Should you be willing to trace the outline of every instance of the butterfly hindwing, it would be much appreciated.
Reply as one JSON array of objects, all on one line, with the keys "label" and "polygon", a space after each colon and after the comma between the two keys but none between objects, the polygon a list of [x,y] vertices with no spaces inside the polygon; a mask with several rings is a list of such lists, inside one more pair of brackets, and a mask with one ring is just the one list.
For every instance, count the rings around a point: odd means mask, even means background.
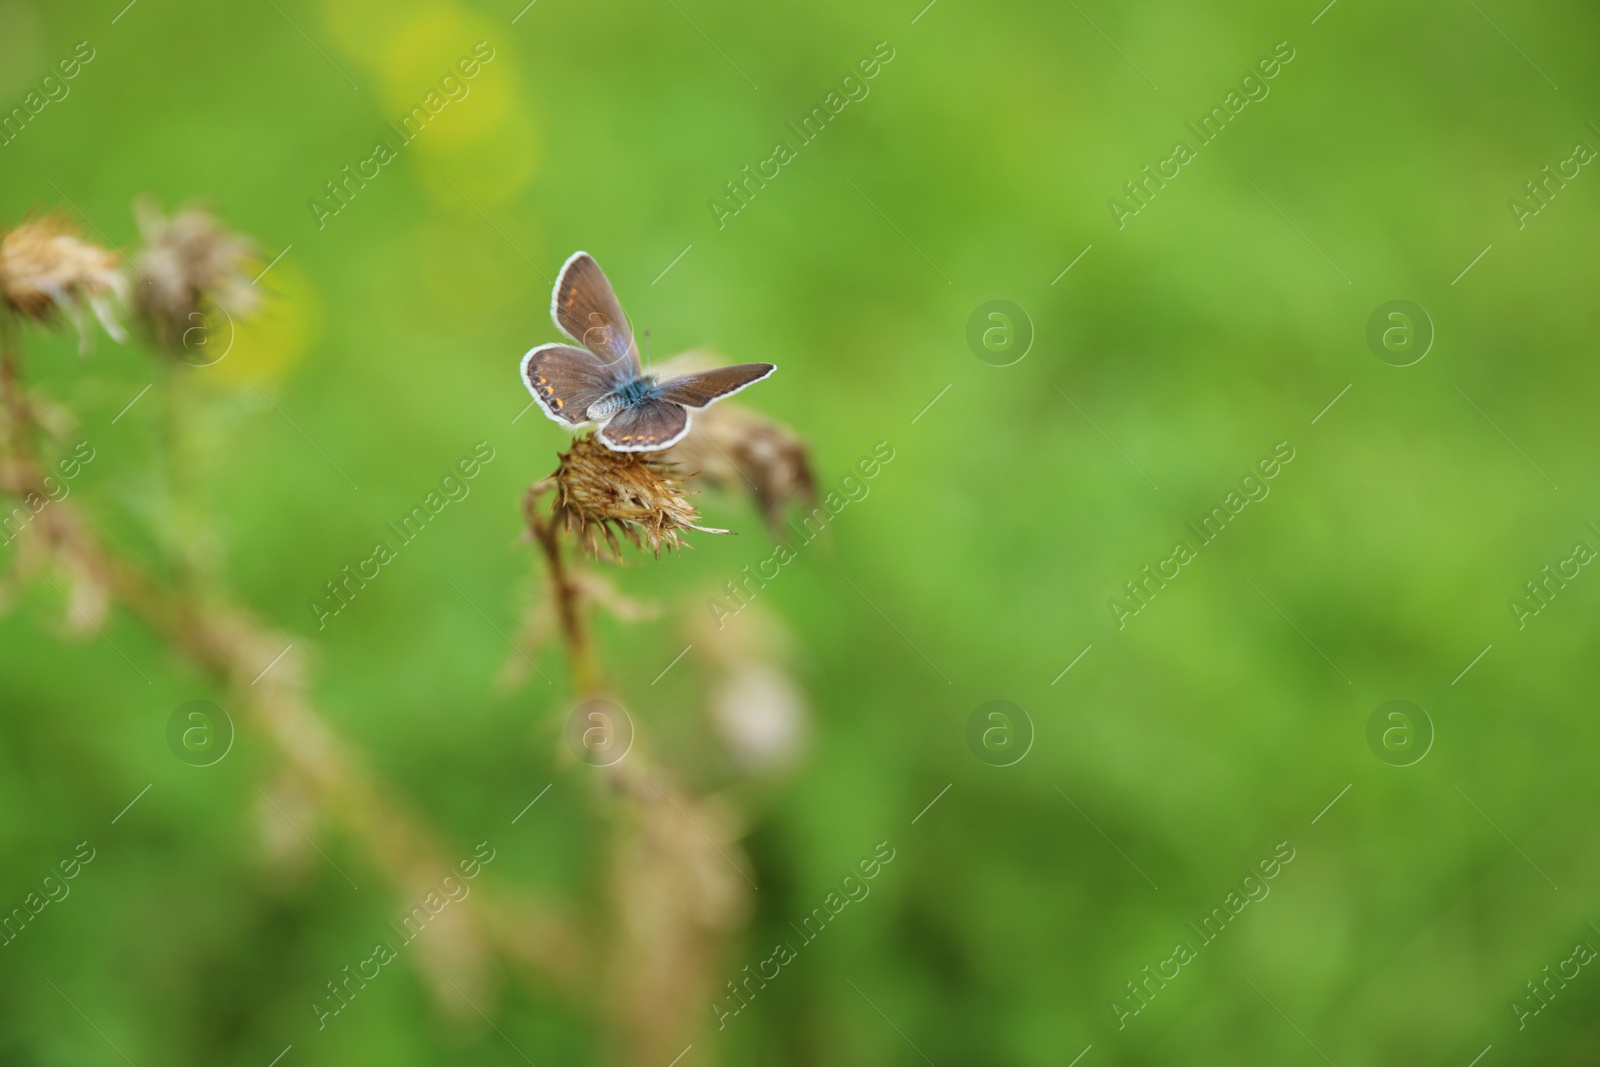
[{"label": "butterfly hindwing", "polygon": [[623,408],[596,433],[602,444],[614,451],[634,452],[657,451],[675,444],[687,434],[689,427],[688,412],[678,404],[658,399],[652,399]]},{"label": "butterfly hindwing", "polygon": [[658,386],[658,395],[663,399],[694,408],[703,408],[769,376],[776,370],[775,365],[766,363],[750,363],[718,368],[666,380]]},{"label": "butterfly hindwing", "polygon": [[597,262],[586,252],[578,252],[568,259],[560,271],[552,296],[552,315],[561,329],[608,365],[627,370],[636,376],[640,371],[639,356],[626,318],[610,284]]},{"label": "butterfly hindwing", "polygon": [[566,344],[548,344],[531,349],[522,360],[522,381],[550,418],[569,427],[578,426],[589,420],[586,413],[592,404],[611,393],[624,380],[615,367],[608,366],[590,352]]}]

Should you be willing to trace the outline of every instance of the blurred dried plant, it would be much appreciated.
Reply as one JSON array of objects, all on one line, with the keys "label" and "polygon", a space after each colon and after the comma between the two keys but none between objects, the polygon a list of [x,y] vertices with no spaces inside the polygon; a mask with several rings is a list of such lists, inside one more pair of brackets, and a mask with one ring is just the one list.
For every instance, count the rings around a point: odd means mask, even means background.
[{"label": "blurred dried plant", "polygon": [[[187,561],[170,558],[153,567],[114,549],[76,499],[52,491],[47,451],[59,446],[72,421],[47,400],[30,394],[23,381],[22,328],[27,321],[50,325],[63,315],[86,333],[85,306],[121,340],[109,299],[129,292],[116,254],[83,241],[54,216],[9,230],[0,241],[0,492],[29,515],[12,537],[14,547],[0,591],[1,610],[24,581],[41,578],[63,596],[69,630],[95,634],[116,605],[131,611],[178,656],[200,670],[241,718],[241,726],[261,733],[284,762],[264,804],[314,810],[320,818],[296,820],[305,827],[335,821],[404,897],[437,882],[453,851],[405,802],[379,783],[356,752],[327,726],[308,694],[301,639],[276,631],[243,607],[210,574],[204,582],[172,581]],[[451,985],[482,991],[490,980],[489,955],[497,951],[565,987],[584,981],[585,953],[565,912],[548,901],[499,901],[492,895],[459,904],[415,959],[443,1011],[459,1013],[460,998]],[[145,226],[153,245],[140,258],[154,269],[140,306],[153,337],[180,326],[189,309],[254,310],[256,296],[242,289],[248,244],[203,215],[188,212]],[[268,833],[263,857],[294,867],[293,842]],[[155,530],[154,544],[173,542]],[[157,445],[172,447],[168,434]]]},{"label": "blurred dried plant", "polygon": [[[808,507],[816,502],[815,480],[807,447],[793,430],[765,415],[729,400],[695,412],[688,436],[664,454],[686,471],[699,473],[711,489],[731,493],[750,492],[773,538],[781,537],[785,510],[793,504]],[[702,350],[673,357],[658,368],[662,375],[684,374],[727,364],[727,360]]]},{"label": "blurred dried plant", "polygon": [[716,626],[704,611],[691,614],[693,622],[686,635],[693,646],[702,650],[716,677],[709,709],[711,723],[740,771],[760,778],[778,774],[796,764],[805,754],[811,729],[811,709],[790,665],[794,655],[792,638],[779,617],[757,602],[742,609],[738,626]]},{"label": "blurred dried plant", "polygon": [[153,200],[146,198],[136,203],[136,214],[144,245],[132,258],[139,276],[135,296],[135,310],[157,345],[175,355],[185,350],[185,336],[216,310],[232,318],[247,317],[258,310],[262,301],[248,270],[258,257],[255,242],[222,226],[211,214],[190,206],[167,217]]},{"label": "blurred dried plant", "polygon": [[[512,645],[514,654],[508,656],[497,679],[497,687],[503,691],[514,691],[530,680],[534,672],[533,661],[558,633],[559,621],[556,605],[551,598],[534,597],[525,612]],[[623,622],[634,623],[652,620],[661,616],[660,605],[634,599],[621,593],[609,578],[590,569],[577,569],[570,574],[580,601],[602,607],[612,616]]]},{"label": "blurred dried plant", "polygon": [[81,353],[90,351],[91,339],[85,309],[93,313],[107,333],[121,343],[127,339],[116,317],[112,300],[126,303],[129,287],[120,269],[120,255],[84,240],[66,219],[56,214],[19,224],[0,237],[0,285],[7,307],[18,315],[48,325],[63,316],[79,331]]},{"label": "blurred dried plant", "polygon": [[713,797],[690,799],[670,785],[644,781],[637,772],[628,778],[627,801],[629,818],[614,849],[610,875],[611,895],[618,919],[609,968],[615,1031],[623,1062],[641,1067],[662,1067],[691,1043],[710,1017],[707,1007],[718,993],[717,977],[726,949],[748,919],[753,884],[736,860],[741,829],[731,807]]},{"label": "blurred dried plant", "polygon": [[772,537],[781,538],[786,509],[792,505],[810,506],[816,502],[815,482],[806,448],[794,432],[773,419],[726,401],[697,414],[688,435],[670,450],[670,457],[684,469],[699,472],[711,487],[731,493],[749,489]]},{"label": "blurred dried plant", "polygon": [[[492,994],[491,957],[496,951],[571,990],[606,989],[606,1025],[625,1063],[650,1067],[669,1061],[704,1027],[724,951],[748,917],[754,884],[739,845],[743,822],[727,802],[689,789],[636,738],[625,759],[595,768],[596,797],[607,807],[614,833],[606,842],[611,923],[585,937],[553,901],[473,895],[471,906],[453,907],[414,959],[442,1009],[457,1014],[462,989],[476,1001]],[[336,819],[402,895],[421,893],[447,868],[447,847],[416,813],[375,779],[359,755],[327,726],[312,703],[301,644],[236,604],[211,571],[176,583],[156,574],[191,573],[183,558],[150,569],[110,548],[76,500],[61,498],[31,510],[7,583],[37,576],[64,579],[68,618],[80,631],[96,631],[117,605],[131,610],[176,653],[204,672],[244,721],[271,741],[284,760],[260,811],[265,857],[290,877],[307,859],[270,817],[288,807],[307,826]],[[522,629],[524,644],[560,632],[576,698],[601,697],[612,691],[594,650],[589,615],[597,604],[631,621],[652,613],[621,595],[593,565],[622,562],[623,541],[655,557],[684,548],[687,532],[728,533],[703,525],[683,483],[699,473],[712,488],[742,493],[747,485],[768,526],[777,529],[786,506],[815,497],[807,449],[791,431],[763,417],[725,404],[698,415],[699,431],[671,453],[615,453],[586,437],[575,440],[553,474],[531,487],[523,502],[529,531],[544,557],[549,594]],[[0,341],[0,493],[42,500],[48,471],[40,455],[41,436],[63,429],[60,415],[22,388],[22,322],[72,321],[87,342],[87,310],[121,340],[112,302],[131,291],[117,254],[82,241],[65,222],[53,217],[17,227],[0,238]],[[151,340],[170,353],[185,348],[185,334],[215,311],[241,317],[256,311],[261,300],[246,276],[255,246],[195,208],[167,216],[145,203],[138,219],[146,243],[133,263],[142,278],[133,307]],[[728,742],[756,765],[792,760],[805,711],[796,687],[775,656],[755,656],[711,642],[723,682],[709,704],[739,739]]]},{"label": "blurred dried plant", "polygon": [[[620,830],[610,847],[610,897],[615,913],[607,965],[610,1023],[622,1062],[639,1067],[656,1067],[676,1057],[705,1025],[725,951],[748,918],[754,885],[739,845],[742,822],[723,800],[691,794],[668,769],[653,760],[636,730],[625,757],[594,769]],[[526,644],[560,628],[576,699],[604,698],[612,691],[594,649],[589,618],[598,603],[624,618],[640,614],[588,569],[601,562],[620,563],[623,539],[659,558],[662,549],[680,549],[687,531],[724,533],[704,527],[684,492],[682,478],[700,473],[716,488],[737,491],[748,483],[769,525],[778,525],[787,503],[808,497],[813,483],[805,448],[792,433],[767,420],[724,403],[694,416],[705,430],[667,453],[615,453],[589,437],[576,438],[554,473],[531,487],[523,501],[530,536],[543,553],[549,593],[522,628]],[[793,760],[802,746],[806,713],[797,688],[774,656],[753,661],[728,638],[710,642],[723,682],[710,701],[714,718],[728,720],[740,761],[752,769],[771,769]]]}]

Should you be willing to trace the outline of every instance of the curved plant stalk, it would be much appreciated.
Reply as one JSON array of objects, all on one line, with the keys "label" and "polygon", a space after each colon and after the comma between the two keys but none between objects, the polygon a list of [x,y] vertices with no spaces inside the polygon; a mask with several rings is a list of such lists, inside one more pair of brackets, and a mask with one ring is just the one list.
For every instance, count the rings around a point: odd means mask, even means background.
[{"label": "curved plant stalk", "polygon": [[[93,590],[90,600],[122,603],[179,656],[200,670],[243,714],[244,724],[266,737],[327,816],[337,821],[408,904],[434,887],[460,849],[449,849],[421,818],[375,779],[356,752],[329,728],[309,697],[298,656],[282,654],[297,640],[271,628],[222,594],[186,580],[174,583],[157,579],[140,565],[109,550],[89,517],[69,498],[45,505],[17,538],[32,570],[55,570],[71,577],[74,591]],[[460,1010],[460,998],[448,984],[482,988],[487,958],[493,949],[557,984],[568,985],[583,979],[583,953],[576,928],[544,904],[479,901],[477,895],[451,908],[467,918],[451,924],[450,944],[419,940],[426,977],[450,1012]],[[0,492],[24,501],[32,494],[46,500],[45,472],[36,451],[38,418],[22,384],[20,336],[13,316],[3,315],[0,348]]]},{"label": "curved plant stalk", "polygon": [[[596,767],[602,801],[615,833],[609,844],[607,945],[603,948],[602,1006],[619,1061],[637,1067],[659,1067],[677,1058],[713,1018],[710,1007],[727,949],[748,918],[755,886],[738,842],[742,829],[732,810],[714,798],[693,796],[669,769],[654,761],[636,725],[625,757]],[[700,528],[670,464],[636,454],[613,454],[588,438],[580,438],[555,473],[531,487],[522,503],[530,534],[543,557],[550,598],[554,603],[577,702],[615,699],[597,658],[590,626],[590,592],[598,585],[579,574],[584,555],[619,557],[621,538],[647,550],[682,547],[681,531],[723,532]],[[551,500],[547,514],[539,506],[548,494]]]}]

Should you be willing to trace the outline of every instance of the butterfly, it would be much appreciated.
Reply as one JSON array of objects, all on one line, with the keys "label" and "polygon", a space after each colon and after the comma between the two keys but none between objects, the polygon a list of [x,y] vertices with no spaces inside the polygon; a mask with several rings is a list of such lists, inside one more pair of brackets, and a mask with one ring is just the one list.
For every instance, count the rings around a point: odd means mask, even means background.
[{"label": "butterfly", "polygon": [[690,430],[689,409],[702,409],[771,375],[777,368],[771,363],[742,364],[661,380],[643,371],[637,345],[610,284],[594,258],[580,250],[562,265],[552,296],[552,318],[560,330],[583,347],[559,343],[541,345],[530,350],[521,361],[521,379],[549,418],[569,429],[598,422],[596,437],[606,447],[617,452],[648,452],[666,449],[683,439]]}]

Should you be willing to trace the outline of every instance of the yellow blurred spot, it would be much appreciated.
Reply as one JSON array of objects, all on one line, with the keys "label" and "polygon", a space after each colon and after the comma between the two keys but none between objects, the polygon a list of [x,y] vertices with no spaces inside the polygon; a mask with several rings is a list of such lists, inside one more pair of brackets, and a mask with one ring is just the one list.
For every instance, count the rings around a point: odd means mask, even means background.
[{"label": "yellow blurred spot", "polygon": [[383,117],[397,129],[396,148],[412,160],[430,194],[441,203],[461,201],[450,180],[481,207],[509,203],[532,179],[541,156],[541,139],[520,95],[520,78],[506,39],[500,28],[458,7],[441,5],[415,11],[390,38],[377,69]]},{"label": "yellow blurred spot", "polygon": [[415,107],[429,101],[437,111],[423,133],[431,139],[483,137],[493,129],[514,104],[514,75],[508,68],[504,34],[481,18],[454,6],[436,6],[414,12],[390,37],[375,65],[381,104],[396,124]]},{"label": "yellow blurred spot", "polygon": [[[418,170],[428,193],[438,202],[471,212],[451,184],[465,194],[477,208],[493,215],[490,209],[502,207],[514,201],[535,174],[542,155],[542,145],[531,121],[519,108],[510,114],[492,138],[437,151],[423,150],[417,153]],[[426,137],[418,139],[413,148],[424,147]]]},{"label": "yellow blurred spot", "polygon": [[325,19],[330,32],[341,48],[370,67],[379,61],[398,32],[415,13],[426,5],[415,0],[330,0],[325,6]]},{"label": "yellow blurred spot", "polygon": [[[266,292],[262,305],[251,317],[232,320],[231,345],[219,361],[195,376],[215,386],[233,387],[242,384],[281,380],[303,356],[322,326],[322,306],[309,279],[287,261],[278,263],[259,284]],[[207,322],[208,346],[228,343],[229,323],[219,315]]]},{"label": "yellow blurred spot", "polygon": [[392,129],[383,136],[437,203],[466,207],[449,183],[453,182],[481,209],[509,204],[532,180],[542,156],[542,139],[525,100],[511,41],[500,22],[487,20],[460,3],[405,0],[327,0],[328,23],[339,43],[371,73],[378,116]]},{"label": "yellow blurred spot", "polygon": [[[413,144],[427,151],[442,151],[491,139],[503,129],[508,119],[521,108],[516,94],[518,82],[502,51],[464,45],[449,53],[436,44],[410,55],[398,51],[410,42],[398,42],[390,59],[398,59],[404,71],[385,98],[389,119],[402,136],[415,138]],[[485,63],[478,56],[490,53],[494,57]],[[386,63],[386,75],[395,73]]]}]

